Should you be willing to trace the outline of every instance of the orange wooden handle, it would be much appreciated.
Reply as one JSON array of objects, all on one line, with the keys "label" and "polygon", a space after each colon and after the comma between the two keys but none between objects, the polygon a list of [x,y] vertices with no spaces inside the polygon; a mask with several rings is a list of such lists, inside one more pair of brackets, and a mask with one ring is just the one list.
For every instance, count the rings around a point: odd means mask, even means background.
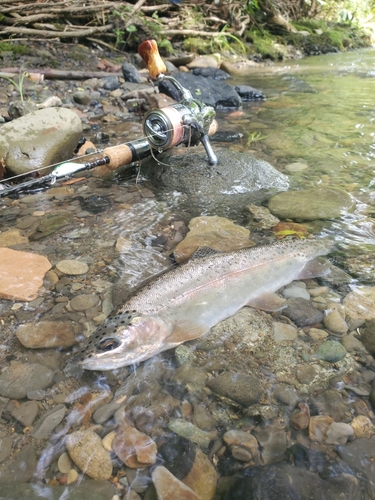
[{"label": "orange wooden handle", "polygon": [[167,69],[163,61],[160,56],[158,49],[157,42],[154,40],[146,40],[138,47],[138,52],[144,61],[149,71],[151,77],[156,78],[160,74],[165,73]]}]

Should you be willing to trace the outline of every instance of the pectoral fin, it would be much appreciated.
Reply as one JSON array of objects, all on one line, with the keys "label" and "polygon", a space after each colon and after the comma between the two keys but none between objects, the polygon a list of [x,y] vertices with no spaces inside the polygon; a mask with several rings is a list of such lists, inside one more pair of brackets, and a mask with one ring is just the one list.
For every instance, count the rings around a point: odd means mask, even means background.
[{"label": "pectoral fin", "polygon": [[272,312],[277,311],[283,309],[286,305],[286,300],[280,297],[274,293],[267,293],[249,301],[246,306],[257,308],[268,312]]},{"label": "pectoral fin", "polygon": [[299,274],[298,279],[308,279],[326,275],[330,272],[330,262],[324,259],[315,259],[308,262],[303,268]]},{"label": "pectoral fin", "polygon": [[165,340],[168,344],[177,345],[187,341],[195,339],[200,337],[207,333],[211,329],[204,323],[194,322],[194,320],[185,320],[178,323],[174,328],[172,332]]}]

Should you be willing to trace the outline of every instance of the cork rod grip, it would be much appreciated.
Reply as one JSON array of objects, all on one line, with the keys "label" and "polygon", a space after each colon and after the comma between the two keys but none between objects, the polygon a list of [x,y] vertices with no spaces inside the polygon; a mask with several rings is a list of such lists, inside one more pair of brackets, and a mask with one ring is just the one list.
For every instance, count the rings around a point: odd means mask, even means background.
[{"label": "cork rod grip", "polygon": [[151,77],[155,78],[159,75],[165,73],[167,69],[163,61],[160,56],[158,49],[157,42],[154,40],[146,40],[138,47],[138,52],[144,61],[149,71]]},{"label": "cork rod grip", "polygon": [[120,145],[111,147],[104,149],[103,154],[107,156],[110,160],[109,164],[107,164],[107,168],[111,170],[115,170],[121,166],[132,163],[133,159],[133,154],[129,146],[125,144]]}]

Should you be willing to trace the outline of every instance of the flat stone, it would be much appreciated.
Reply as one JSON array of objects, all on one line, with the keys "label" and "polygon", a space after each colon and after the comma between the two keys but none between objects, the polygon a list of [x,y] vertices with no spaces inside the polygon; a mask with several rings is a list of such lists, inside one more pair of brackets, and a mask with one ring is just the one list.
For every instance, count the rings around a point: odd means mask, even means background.
[{"label": "flat stone", "polygon": [[286,451],[287,445],[287,439],[286,430],[271,426],[267,426],[266,428],[259,428],[254,429],[254,433],[258,441],[261,448],[260,449],[261,460],[263,463],[265,465],[282,460]]},{"label": "flat stone", "polygon": [[136,468],[153,465],[156,461],[157,450],[155,442],[150,437],[136,429],[136,428],[126,424],[122,424],[120,427],[112,444],[112,449],[120,459],[129,467]]},{"label": "flat stone", "polygon": [[355,200],[350,194],[339,188],[325,187],[319,186],[314,188],[280,193],[271,198],[268,203],[268,207],[274,215],[283,219],[298,219],[305,220],[328,219],[338,218],[348,212],[353,212],[356,206]]},{"label": "flat stone", "polygon": [[298,335],[298,330],[292,325],[287,324],[279,322],[274,322],[273,324],[274,338],[275,342],[291,341],[292,340],[296,339]]},{"label": "flat stone", "polygon": [[163,466],[157,466],[152,473],[152,478],[157,494],[158,500],[202,500],[194,491],[179,480]]},{"label": "flat stone", "polygon": [[112,463],[110,453],[103,448],[101,439],[96,433],[89,431],[76,431],[66,437],[66,444],[69,455],[79,469],[93,479],[100,480],[108,480],[112,474]]},{"label": "flat stone", "polygon": [[70,304],[73,310],[78,311],[86,311],[86,310],[96,306],[99,302],[99,297],[96,295],[83,294],[77,296],[72,299],[71,298]]},{"label": "flat stone", "polygon": [[23,403],[18,407],[15,408],[12,413],[12,417],[25,427],[31,426],[36,418],[38,414],[39,409],[38,404],[34,401],[29,401],[24,403]]},{"label": "flat stone", "polygon": [[60,404],[44,413],[40,419],[36,423],[33,430],[32,429],[31,436],[35,439],[42,439],[46,438],[50,436],[53,430],[63,419],[65,415],[67,410],[64,404]]},{"label": "flat stone", "polygon": [[207,384],[213,392],[229,398],[245,407],[258,403],[263,391],[261,382],[256,378],[252,376],[240,373],[224,373],[208,380]]},{"label": "flat stone", "polygon": [[26,243],[28,242],[28,238],[26,236],[22,236],[19,230],[17,229],[10,229],[10,230],[0,233],[0,247],[9,247],[13,245],[21,244]]},{"label": "flat stone", "polygon": [[249,247],[254,246],[254,244],[249,238],[251,232],[247,229],[237,225],[228,219],[216,216],[203,216],[191,219],[189,223],[189,232],[186,236],[177,246],[174,251],[174,256],[177,262],[182,262],[186,260],[200,247],[207,247],[214,250],[227,252]]},{"label": "flat stone", "polygon": [[[26,444],[16,453],[12,459],[10,464],[8,460],[0,466],[0,484],[5,483],[12,483],[13,485],[19,483],[25,483],[29,481],[34,473],[37,464],[34,450],[32,445]],[[1,485],[0,493],[3,494],[3,488]]]},{"label": "flat stone", "polygon": [[200,429],[191,423],[186,421],[182,419],[176,418],[169,421],[168,428],[180,436],[181,436],[192,441],[193,443],[197,444],[203,448],[207,450],[211,440],[215,438],[217,434],[216,431],[208,432]]},{"label": "flat stone", "polygon": [[329,427],[327,432],[325,441],[327,444],[340,445],[346,444],[347,440],[354,436],[354,430],[351,425],[345,423],[339,422],[340,423],[333,422]]},{"label": "flat stone", "polygon": [[0,463],[4,462],[11,454],[12,452],[12,447],[14,439],[11,435],[6,437],[0,438]]},{"label": "flat stone", "polygon": [[15,332],[16,335],[19,340],[25,347],[34,349],[45,348],[69,347],[73,345],[77,342],[72,322],[46,321],[42,321],[40,322],[23,324],[19,325]]},{"label": "flat stone", "polygon": [[[83,481],[80,485],[74,484],[71,486],[49,486],[43,483],[42,488],[44,498],[48,498],[48,500],[60,500],[64,498],[71,500],[113,500],[116,490],[113,485],[106,481]],[[30,483],[22,484],[17,484],[13,483],[1,485],[1,496],[7,500],[41,500],[41,489]]]},{"label": "flat stone", "polygon": [[31,253],[17,251],[7,248],[0,248],[0,298],[11,300],[32,301],[38,297],[38,289],[42,286],[44,276],[49,269],[53,266],[46,257]]},{"label": "flat stone", "polygon": [[6,369],[0,376],[0,395],[14,399],[21,399],[25,398],[28,392],[34,390],[47,388],[52,384],[53,376],[53,371],[46,367],[36,363],[31,364],[23,364],[13,365]]},{"label": "flat stone", "polygon": [[56,264],[56,268],[61,272],[65,274],[72,275],[80,275],[85,274],[89,271],[89,266],[84,262],[76,260],[62,260]]}]

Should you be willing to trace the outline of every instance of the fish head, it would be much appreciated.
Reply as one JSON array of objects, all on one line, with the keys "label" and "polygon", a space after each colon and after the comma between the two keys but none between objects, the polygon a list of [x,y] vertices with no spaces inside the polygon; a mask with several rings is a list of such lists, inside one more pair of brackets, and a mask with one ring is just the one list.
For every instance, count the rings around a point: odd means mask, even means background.
[{"label": "fish head", "polygon": [[125,311],[125,313],[121,315],[109,317],[86,341],[84,345],[80,350],[74,361],[78,363],[83,369],[92,370],[110,370],[133,364],[147,359],[163,350],[163,340],[171,333],[163,321],[155,317],[144,315],[137,315],[134,310],[128,315],[129,311]]}]

